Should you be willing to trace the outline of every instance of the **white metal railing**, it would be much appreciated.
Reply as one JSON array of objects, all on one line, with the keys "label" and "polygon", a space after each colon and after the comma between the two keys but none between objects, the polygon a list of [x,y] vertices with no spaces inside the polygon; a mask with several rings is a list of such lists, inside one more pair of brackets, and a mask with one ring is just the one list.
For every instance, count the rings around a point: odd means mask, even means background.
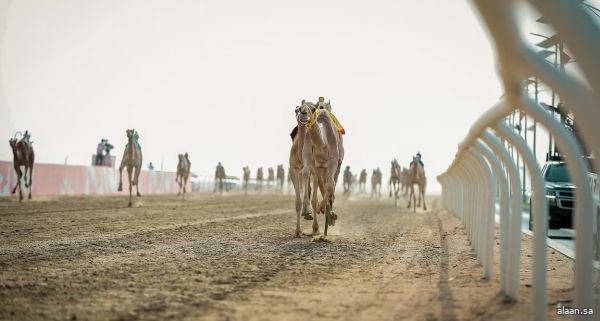
[{"label": "white metal railing", "polygon": [[[484,113],[472,126],[467,136],[460,144],[456,157],[445,173],[437,177],[442,187],[442,205],[457,215],[463,221],[480,263],[484,266],[484,277],[492,278],[495,201],[500,204],[500,276],[501,290],[510,298],[517,299],[519,284],[522,210],[519,172],[504,143],[512,145],[523,159],[531,178],[533,230],[533,307],[535,320],[547,320],[546,234],[548,214],[545,187],[537,161],[525,141],[503,122],[503,118],[517,109],[523,111],[545,127],[555,137],[557,146],[566,157],[568,170],[576,187],[574,221],[576,235],[574,293],[574,308],[594,308],[593,265],[594,231],[597,207],[592,195],[587,165],[582,156],[582,149],[577,139],[536,102],[529,98],[523,87],[528,77],[536,77],[556,91],[568,104],[578,122],[578,133],[583,142],[598,154],[600,150],[600,97],[600,27],[578,1],[560,0],[523,0],[539,10],[556,31],[580,65],[584,80],[547,64],[521,36],[516,15],[519,0],[473,0],[488,29],[495,46],[505,93],[503,99]],[[578,315],[575,320],[593,320],[594,316]],[[595,167],[600,169],[600,157],[595,157]],[[596,313],[600,313],[600,308],[596,306]]]}]

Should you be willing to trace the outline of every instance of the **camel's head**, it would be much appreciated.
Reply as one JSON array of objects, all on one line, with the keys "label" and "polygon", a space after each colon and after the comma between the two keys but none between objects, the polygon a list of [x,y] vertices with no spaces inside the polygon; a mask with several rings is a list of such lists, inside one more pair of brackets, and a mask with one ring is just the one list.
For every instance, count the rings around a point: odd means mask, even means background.
[{"label": "camel's head", "polygon": [[301,105],[296,107],[295,112],[297,121],[301,124],[305,124],[309,122],[315,109],[316,109],[315,105],[313,103],[307,102],[304,100],[302,100]]},{"label": "camel's head", "polygon": [[179,161],[183,161],[185,157],[183,154],[178,154],[178,157]]},{"label": "camel's head", "polygon": [[133,129],[127,129],[126,132],[128,139],[132,139],[134,135],[135,130]]},{"label": "camel's head", "polygon": [[16,138],[12,138],[10,139],[9,140],[9,144],[13,150],[16,148],[17,140]]}]

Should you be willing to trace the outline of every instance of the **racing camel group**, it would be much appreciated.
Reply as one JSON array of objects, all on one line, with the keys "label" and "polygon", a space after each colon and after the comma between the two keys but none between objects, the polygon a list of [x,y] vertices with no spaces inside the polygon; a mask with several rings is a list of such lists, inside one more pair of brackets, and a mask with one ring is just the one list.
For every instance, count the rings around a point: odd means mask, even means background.
[{"label": "racing camel group", "polygon": [[[283,188],[285,180],[285,171],[283,165],[279,164],[281,165],[277,165],[276,173],[275,177],[275,170],[271,167],[268,168],[267,185],[271,186],[275,185],[275,191],[279,193],[283,193]],[[245,166],[243,169],[243,176],[242,189],[246,195],[249,190],[251,172],[249,166]],[[258,167],[256,175],[256,190],[261,193],[263,189],[264,177],[263,167]]]},{"label": "racing camel group", "polygon": [[[301,217],[313,221],[311,236],[320,234],[317,214],[325,214],[324,236],[327,236],[328,226],[334,226],[338,217],[334,210],[335,190],[344,156],[343,137],[345,130],[333,113],[330,101],[325,102],[323,97],[319,97],[318,103],[314,103],[304,100],[294,109],[297,125],[291,133],[292,143],[289,158],[289,167],[288,178],[293,186],[295,193],[296,226],[295,236],[300,237],[302,233],[300,226]],[[425,199],[426,178],[420,154],[416,155],[408,168],[402,168],[395,158],[391,163],[391,171],[389,183],[390,198],[393,194],[397,207],[399,196],[403,191],[405,196],[410,192],[408,199],[408,208],[412,205],[415,211],[423,199],[423,210],[427,209]],[[14,154],[13,162],[17,177],[17,183],[12,191],[13,195],[18,190],[22,201],[21,178],[25,180],[25,187],[29,189],[29,200],[31,196],[32,175],[35,155],[27,130],[21,139],[17,141],[17,134],[8,141]],[[136,195],[140,197],[138,180],[142,165],[142,152],[137,131],[128,128],[126,132],[128,140],[119,169],[119,180],[118,191],[122,191],[122,170],[127,167],[129,186],[129,206],[132,207],[133,186],[136,186]],[[186,185],[190,175],[191,163],[187,153],[178,155],[176,182],[180,185],[178,195],[182,194],[185,199]],[[358,181],[359,189],[365,193],[367,176],[366,170],[362,171],[358,180],[346,167],[344,174],[344,195],[349,196],[350,188]],[[382,174],[381,169],[375,169],[371,177],[371,197],[379,199],[381,194]],[[215,182],[222,186],[226,177],[224,167],[219,163],[215,175]],[[283,192],[284,174],[283,165],[277,165],[277,189]],[[247,193],[250,176],[250,167],[243,167],[243,190]],[[259,190],[261,189],[264,176],[262,167],[259,167],[256,175]],[[274,170],[269,167],[267,179],[269,183],[276,180]],[[414,184],[419,186],[416,194],[414,188]],[[22,165],[26,170],[21,171]]]},{"label": "racing camel group", "polygon": [[[8,141],[13,153],[13,165],[17,176],[16,185],[12,191],[13,195],[19,188],[19,200],[23,200],[21,185],[21,180],[25,181],[25,187],[29,189],[28,198],[31,199],[32,178],[35,155],[30,135],[27,130],[25,133],[18,132]],[[137,198],[141,196],[139,190],[138,181],[142,166],[142,151],[139,142],[139,134],[133,129],[126,129],[127,141],[119,169],[119,180],[118,191],[122,191],[122,172],[124,168],[127,168],[129,186],[129,201],[128,206],[132,207],[132,190],[134,185],[136,189]],[[189,160],[188,153],[178,155],[179,158],[177,167],[176,180],[179,186],[178,196],[182,194],[185,199],[186,187],[191,171],[191,163]],[[16,138],[21,135],[21,139]],[[20,169],[24,166],[24,170]]]}]

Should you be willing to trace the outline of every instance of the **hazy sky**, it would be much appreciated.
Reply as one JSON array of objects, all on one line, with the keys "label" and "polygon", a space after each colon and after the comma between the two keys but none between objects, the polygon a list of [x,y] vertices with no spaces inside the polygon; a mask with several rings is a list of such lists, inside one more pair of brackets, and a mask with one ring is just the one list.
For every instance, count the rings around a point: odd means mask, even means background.
[{"label": "hazy sky", "polygon": [[216,162],[221,161],[230,175],[241,175],[243,165],[250,165],[254,177],[257,166],[287,165],[291,142],[289,133],[295,124],[294,109],[301,99],[315,100],[319,95],[331,99],[335,113],[346,128],[344,165],[350,165],[354,171],[379,167],[388,175],[390,159],[397,158],[405,165],[418,150],[422,153],[432,190],[440,190],[434,177],[445,170],[453,158],[459,142],[475,119],[501,96],[502,90],[496,74],[494,56],[485,32],[466,0],[415,1],[349,1],[137,0],[19,0],[8,3],[3,1],[0,72],[3,89],[0,93],[0,135],[5,143],[0,144],[0,159],[12,159],[7,140],[17,130],[30,129],[38,162],[62,163],[68,154],[69,164],[88,164],[100,138],[108,138],[114,145],[118,163],[126,141],[125,128],[134,128],[139,131],[145,165],[150,161],[166,170],[175,170],[177,153],[189,151],[194,173],[212,175]]}]

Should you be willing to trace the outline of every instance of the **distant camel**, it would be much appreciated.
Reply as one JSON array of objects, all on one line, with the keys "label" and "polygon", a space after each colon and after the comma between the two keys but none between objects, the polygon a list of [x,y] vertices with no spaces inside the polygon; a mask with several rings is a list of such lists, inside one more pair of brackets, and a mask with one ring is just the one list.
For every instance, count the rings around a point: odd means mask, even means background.
[{"label": "distant camel", "polygon": [[222,166],[220,162],[219,162],[216,168],[215,173],[215,188],[214,192],[216,192],[218,188],[220,194],[223,194],[223,189],[226,188],[225,183],[226,175],[224,167]]},{"label": "distant camel", "polygon": [[[426,178],[424,168],[420,163],[418,157],[413,157],[413,161],[411,162],[410,167],[408,173],[408,185],[410,189],[410,193],[409,197],[408,208],[412,207],[411,206],[411,200],[414,207],[414,212],[416,212],[416,208],[420,207],[421,201],[421,196],[423,199],[423,210],[427,210],[425,199]],[[415,194],[414,189],[414,184],[418,184],[418,203],[417,203]]]},{"label": "distant camel", "polygon": [[138,140],[139,137],[137,132],[133,129],[127,129],[126,132],[128,140],[119,169],[119,182],[118,191],[122,191],[122,172],[123,168],[127,167],[129,186],[129,202],[128,206],[132,207],[132,186],[136,185],[136,196],[141,197],[139,190],[138,180],[142,165],[142,152]]},{"label": "distant camel", "polygon": [[401,176],[401,190],[404,197],[406,197],[408,196],[409,188],[409,172],[408,168],[404,167],[402,167]]},{"label": "distant camel", "polygon": [[[299,176],[302,185],[306,186],[306,191],[304,195],[305,200],[310,199],[315,214],[324,213],[325,219],[324,236],[327,236],[328,226],[336,224],[337,216],[333,209],[335,188],[344,156],[343,141],[342,137],[344,130],[335,117],[330,112],[331,106],[328,104],[322,108],[318,108],[312,103],[303,101],[301,105],[295,109],[298,123],[298,136],[303,137],[304,142],[302,150],[302,162],[303,166]],[[308,196],[308,189],[311,173],[314,177],[312,197]],[[318,233],[318,224],[316,217],[313,223],[313,234]],[[317,205],[317,190],[321,191],[323,200]],[[300,215],[299,210],[296,215]]]},{"label": "distant camel", "polygon": [[257,169],[256,179],[257,183],[257,190],[260,192],[262,192],[264,178],[264,174],[262,166]]},{"label": "distant camel", "polygon": [[351,188],[353,175],[351,171],[350,170],[350,166],[346,166],[346,168],[343,175],[343,195],[349,197],[351,193]]},{"label": "distant camel", "polygon": [[360,174],[359,181],[359,192],[362,193],[366,193],[367,172],[366,170],[367,169],[363,169]]},{"label": "distant camel", "polygon": [[373,171],[371,178],[371,186],[372,184],[371,191],[371,198],[373,199],[379,200],[381,196],[382,175],[382,173],[380,169],[379,168],[374,170]]},{"label": "distant camel", "polygon": [[[12,191],[12,195],[16,192],[17,186],[19,190],[19,200],[22,201],[23,199],[21,184],[21,178],[23,178],[26,188],[28,188],[28,199],[31,199],[32,174],[34,165],[35,154],[31,143],[27,143],[23,138],[17,141],[16,136],[9,140],[9,144],[11,147],[13,154],[13,165],[17,175],[17,182]],[[24,166],[24,174],[21,170],[21,166]],[[20,132],[16,133],[20,135]],[[27,176],[29,172],[29,177]]]},{"label": "distant camel", "polygon": [[178,154],[178,163],[177,168],[176,181],[179,186],[179,190],[177,194],[179,196],[181,193],[183,186],[183,199],[185,199],[186,187],[190,174],[191,167],[191,163],[189,160],[188,153],[183,154]]},{"label": "distant camel", "polygon": [[248,192],[248,188],[250,176],[251,172],[248,166],[247,166],[243,168],[243,186],[244,194],[247,194]]},{"label": "distant camel", "polygon": [[283,165],[278,165],[277,168],[276,178],[277,180],[277,191],[281,193],[283,193],[283,189],[285,178],[285,173]]},{"label": "distant camel", "polygon": [[275,173],[273,168],[271,167],[269,167],[268,170],[267,184],[271,189],[275,184]]},{"label": "distant camel", "polygon": [[395,158],[391,163],[390,177],[389,182],[389,197],[392,197],[392,189],[393,191],[394,199],[396,208],[398,205],[399,193],[401,182],[401,178],[402,172],[401,167]]}]

